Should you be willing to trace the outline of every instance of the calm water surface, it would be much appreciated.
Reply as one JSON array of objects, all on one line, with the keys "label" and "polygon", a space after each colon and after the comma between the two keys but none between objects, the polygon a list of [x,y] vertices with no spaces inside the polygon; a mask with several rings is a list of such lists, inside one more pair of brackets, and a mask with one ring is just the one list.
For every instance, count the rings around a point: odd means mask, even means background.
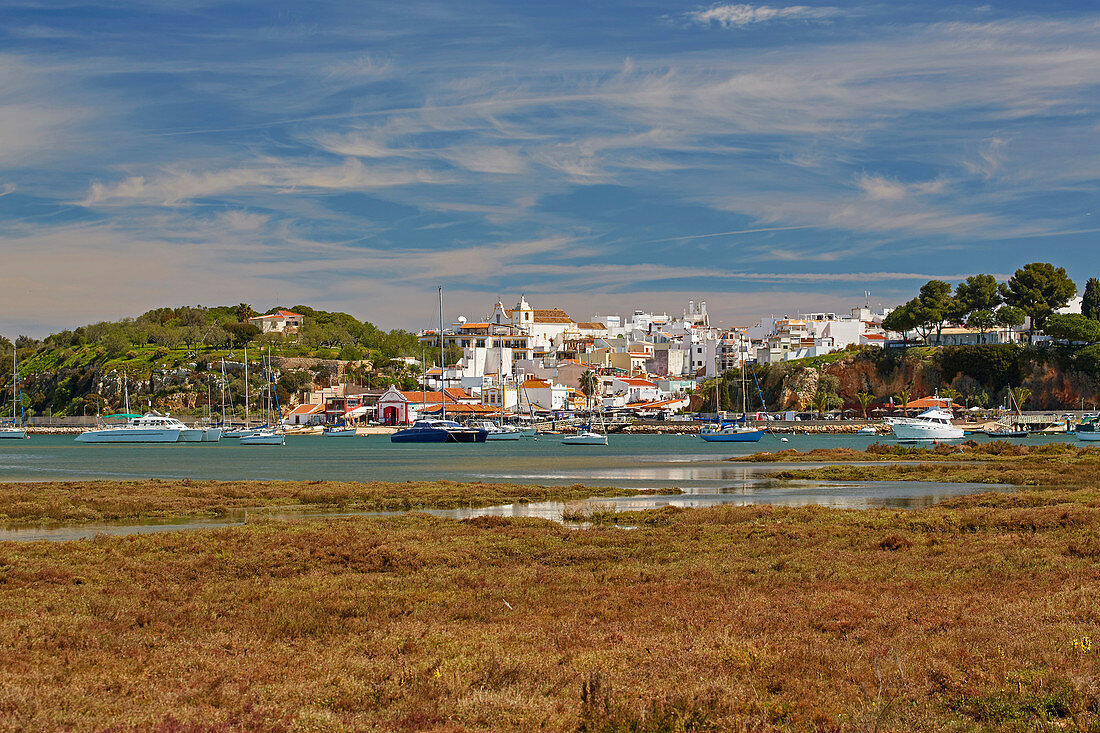
[{"label": "calm water surface", "polygon": [[[860,450],[878,439],[872,437],[791,435],[785,444],[772,435],[755,444],[711,444],[689,435],[611,435],[608,446],[563,446],[557,436],[473,445],[392,444],[386,435],[335,440],[318,436],[288,437],[286,446],[241,446],[233,439],[216,444],[102,445],[76,443],[71,436],[34,436],[31,440],[0,443],[0,481],[82,480],[87,479],[348,480],[406,481],[439,479],[555,485],[580,484],[637,488],[680,488],[683,495],[592,499],[582,503],[592,508],[629,510],[668,505],[694,507],[721,504],[819,505],[849,508],[926,506],[947,497],[989,490],[991,486],[927,482],[772,482],[766,474],[784,467],[777,464],[731,464],[722,459],[767,450],[849,447]],[[302,518],[309,513],[242,513],[222,519],[89,525],[78,528],[0,528],[0,540],[75,539],[103,534],[123,534],[238,525],[256,517]],[[460,519],[478,515],[538,516],[560,520],[565,505],[555,502],[432,512]],[[1068,439],[1064,436],[1025,439],[1026,444]]]}]

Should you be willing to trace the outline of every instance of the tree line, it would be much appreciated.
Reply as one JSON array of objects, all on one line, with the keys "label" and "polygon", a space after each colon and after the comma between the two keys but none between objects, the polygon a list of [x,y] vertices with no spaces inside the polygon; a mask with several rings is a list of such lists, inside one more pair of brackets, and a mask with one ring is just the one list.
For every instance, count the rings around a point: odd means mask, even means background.
[{"label": "tree line", "polygon": [[1100,281],[1090,277],[1084,290],[1081,314],[1058,314],[1076,295],[1077,287],[1062,267],[1037,262],[1024,265],[1006,282],[1000,284],[993,275],[981,274],[968,277],[953,289],[943,280],[931,280],[924,284],[916,297],[891,311],[884,319],[882,325],[887,330],[903,334],[903,339],[913,330],[928,344],[933,334],[940,343],[943,328],[951,324],[964,326],[979,331],[981,343],[985,343],[987,333],[997,328],[1018,328],[1028,322],[1029,343],[1033,343],[1036,334],[1042,332],[1056,339],[1088,343],[1100,342]]}]

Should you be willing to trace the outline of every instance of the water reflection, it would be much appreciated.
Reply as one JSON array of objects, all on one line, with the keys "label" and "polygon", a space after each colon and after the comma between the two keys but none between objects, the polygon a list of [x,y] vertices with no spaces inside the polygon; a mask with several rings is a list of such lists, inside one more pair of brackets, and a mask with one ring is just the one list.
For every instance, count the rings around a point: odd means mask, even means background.
[{"label": "water reflection", "polygon": [[[679,495],[655,495],[593,498],[569,503],[555,502],[517,503],[479,508],[424,511],[433,515],[457,519],[467,519],[481,516],[536,517],[560,522],[567,509],[581,509],[586,513],[597,511],[637,511],[668,506],[691,508],[725,505],[741,506],[764,504],[780,506],[801,506],[812,505],[848,509],[867,509],[877,507],[911,509],[924,507],[949,497],[1004,488],[983,484],[887,481],[848,483],[826,482],[785,482],[781,484],[758,478],[753,480],[715,490],[696,488]],[[391,516],[400,512],[328,512],[311,509],[298,510],[279,508],[275,510],[233,510],[220,519],[145,520],[138,522],[102,523],[77,527],[53,526],[0,528],[0,541],[67,541],[89,539],[104,535],[112,536],[233,527],[261,519],[291,521],[333,519],[360,516]]]}]

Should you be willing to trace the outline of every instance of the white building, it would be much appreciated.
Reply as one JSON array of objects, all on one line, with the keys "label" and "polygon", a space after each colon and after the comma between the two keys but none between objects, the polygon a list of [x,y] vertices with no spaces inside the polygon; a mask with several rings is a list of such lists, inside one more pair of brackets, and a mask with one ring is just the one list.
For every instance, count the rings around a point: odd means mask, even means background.
[{"label": "white building", "polygon": [[301,327],[304,321],[304,315],[284,310],[279,310],[273,314],[257,316],[249,319],[249,323],[259,327],[262,333],[294,333]]}]

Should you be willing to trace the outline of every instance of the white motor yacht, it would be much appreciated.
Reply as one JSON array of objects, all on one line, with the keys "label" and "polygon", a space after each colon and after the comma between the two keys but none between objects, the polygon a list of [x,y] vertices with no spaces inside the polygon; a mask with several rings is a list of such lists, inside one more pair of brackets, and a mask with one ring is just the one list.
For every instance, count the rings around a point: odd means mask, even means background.
[{"label": "white motor yacht", "polygon": [[167,415],[162,415],[156,412],[150,412],[138,417],[130,418],[127,424],[119,426],[105,426],[85,431],[76,437],[76,442],[99,443],[172,443],[181,441],[181,435],[188,435],[182,442],[200,442],[203,430],[189,428],[177,419]]},{"label": "white motor yacht", "polygon": [[907,441],[921,441],[958,439],[964,437],[964,430],[953,425],[951,421],[952,416],[950,412],[938,407],[932,407],[913,418],[887,418],[893,433],[898,440]]}]

